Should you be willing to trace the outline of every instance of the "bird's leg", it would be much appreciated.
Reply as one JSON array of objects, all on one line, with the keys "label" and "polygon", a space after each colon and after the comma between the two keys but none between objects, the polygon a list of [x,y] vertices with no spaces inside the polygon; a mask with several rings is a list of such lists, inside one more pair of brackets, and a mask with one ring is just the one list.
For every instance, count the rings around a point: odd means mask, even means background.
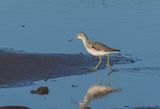
[{"label": "bird's leg", "polygon": [[107,68],[108,66],[110,70],[112,70],[111,67],[110,62],[110,58],[108,54],[107,57]]},{"label": "bird's leg", "polygon": [[108,82],[108,86],[111,86],[111,80],[112,79],[111,75],[112,77],[111,73],[112,75],[112,70],[110,70],[107,75],[108,79],[107,77]]},{"label": "bird's leg", "polygon": [[90,70],[96,71],[94,70],[98,70],[97,69],[101,63],[102,62],[102,58],[100,57],[99,56],[99,61],[97,65],[93,68]]},{"label": "bird's leg", "polygon": [[112,68],[110,66],[110,72],[109,70],[108,75],[109,77],[112,73]]},{"label": "bird's leg", "polygon": [[110,58],[108,54],[107,57],[107,64],[105,65],[110,66]]}]

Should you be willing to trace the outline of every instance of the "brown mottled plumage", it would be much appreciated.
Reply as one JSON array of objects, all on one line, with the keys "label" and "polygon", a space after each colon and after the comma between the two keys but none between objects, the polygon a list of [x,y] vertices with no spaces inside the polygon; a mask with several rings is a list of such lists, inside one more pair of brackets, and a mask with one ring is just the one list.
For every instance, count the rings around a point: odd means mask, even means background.
[{"label": "brown mottled plumage", "polygon": [[120,50],[113,48],[107,46],[99,42],[90,42],[92,48],[98,51],[110,52],[115,51],[120,51]]}]

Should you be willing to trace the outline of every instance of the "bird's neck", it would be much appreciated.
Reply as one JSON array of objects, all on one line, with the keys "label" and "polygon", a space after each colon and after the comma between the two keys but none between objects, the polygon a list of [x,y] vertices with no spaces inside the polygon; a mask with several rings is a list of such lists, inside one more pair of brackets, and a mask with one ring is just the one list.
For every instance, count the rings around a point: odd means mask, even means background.
[{"label": "bird's neck", "polygon": [[83,39],[82,41],[85,47],[89,47],[88,46],[90,42],[89,39]]}]

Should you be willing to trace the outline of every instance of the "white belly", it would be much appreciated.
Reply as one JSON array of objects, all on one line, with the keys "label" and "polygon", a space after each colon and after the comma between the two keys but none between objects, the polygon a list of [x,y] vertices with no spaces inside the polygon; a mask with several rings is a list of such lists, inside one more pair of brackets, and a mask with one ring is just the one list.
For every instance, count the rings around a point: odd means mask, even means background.
[{"label": "white belly", "polygon": [[110,54],[111,52],[98,51],[97,51],[93,49],[87,49],[86,47],[87,52],[91,54],[91,55],[98,56],[102,56]]}]

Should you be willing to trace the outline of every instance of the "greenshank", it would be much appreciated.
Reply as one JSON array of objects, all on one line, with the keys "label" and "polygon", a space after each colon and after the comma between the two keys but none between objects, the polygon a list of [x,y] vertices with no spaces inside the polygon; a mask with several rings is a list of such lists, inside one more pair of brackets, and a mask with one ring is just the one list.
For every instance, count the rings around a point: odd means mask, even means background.
[{"label": "greenshank", "polygon": [[85,48],[89,54],[93,55],[94,56],[99,57],[99,61],[95,67],[90,70],[94,70],[93,71],[97,70],[97,69],[101,63],[102,61],[102,56],[107,56],[107,65],[110,69],[111,68],[110,63],[110,54],[117,53],[121,52],[120,51],[119,49],[112,48],[108,46],[106,46],[106,45],[99,42],[91,41],[90,42],[87,36],[84,32],[81,32],[77,34],[76,37],[72,38],[74,39],[78,39],[82,40],[83,44],[84,44]]}]

